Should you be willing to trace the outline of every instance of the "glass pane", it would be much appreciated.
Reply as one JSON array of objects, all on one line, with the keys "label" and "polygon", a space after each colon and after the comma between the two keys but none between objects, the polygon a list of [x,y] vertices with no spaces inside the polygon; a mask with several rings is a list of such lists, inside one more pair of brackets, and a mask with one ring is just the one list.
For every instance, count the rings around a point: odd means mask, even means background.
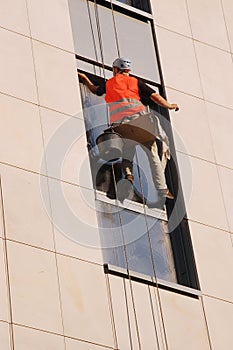
[{"label": "glass pane", "polygon": [[79,70],[82,70],[101,77],[105,77],[105,70],[101,67],[99,67],[95,65],[93,65],[84,61],[76,59],[76,65]]},{"label": "glass pane", "polygon": [[103,249],[104,262],[113,265],[127,269],[132,272],[140,273],[149,276],[156,276],[157,278],[172,282],[177,282],[173,256],[170,240],[170,236],[167,232],[166,222],[161,220],[140,214],[130,210],[99,201],[97,201],[97,208],[99,220],[101,240]]},{"label": "glass pane", "polygon": [[95,18],[94,8],[94,4],[86,0],[69,0],[70,11],[72,28],[73,32],[75,52],[80,55],[99,61],[101,60],[98,35]]},{"label": "glass pane", "polygon": [[130,59],[133,64],[133,68],[132,73],[147,79],[160,83],[159,72],[157,62],[151,27],[150,23],[146,23],[133,18],[127,16],[123,14],[114,12],[115,17],[117,34],[119,42],[120,52],[120,56],[126,57]]},{"label": "glass pane", "polygon": [[96,205],[98,214],[100,231],[100,235],[103,253],[104,262],[113,265],[124,268],[128,265],[126,263],[124,243],[123,239],[121,226],[120,219],[118,211],[118,207],[110,204],[99,201],[96,201]]},{"label": "glass pane", "polygon": [[150,240],[153,253],[153,257],[156,269],[156,276],[157,278],[172,282],[177,282],[174,261],[171,244],[170,239],[167,228],[167,223],[164,221],[152,218],[147,216],[148,224],[149,228]]},{"label": "glass pane", "polygon": [[[89,157],[91,166],[93,182],[95,189],[105,192],[107,197],[111,199],[116,199],[116,194],[114,180],[119,181],[122,177],[121,162],[121,158],[117,158],[114,160],[107,159],[103,159],[101,156],[100,150],[97,144],[97,138],[103,134],[103,131],[108,128],[108,112],[106,104],[103,97],[99,97],[93,94],[82,84],[80,84],[86,130],[87,132],[87,137],[89,153]],[[110,146],[110,141],[104,141],[106,147]]]},{"label": "glass pane", "polygon": [[150,253],[150,248],[149,244],[147,228],[145,215],[136,213],[132,211],[126,210],[122,210],[120,213],[123,232],[124,238],[126,242],[126,249],[127,261],[129,270],[141,273],[150,276],[154,276],[154,271],[152,261],[152,257]]},{"label": "glass pane", "polygon": [[115,33],[114,26],[112,11],[102,6],[98,6],[98,13],[100,26],[102,43],[104,62],[106,64],[112,66],[112,64],[116,57],[118,57],[117,45]]}]

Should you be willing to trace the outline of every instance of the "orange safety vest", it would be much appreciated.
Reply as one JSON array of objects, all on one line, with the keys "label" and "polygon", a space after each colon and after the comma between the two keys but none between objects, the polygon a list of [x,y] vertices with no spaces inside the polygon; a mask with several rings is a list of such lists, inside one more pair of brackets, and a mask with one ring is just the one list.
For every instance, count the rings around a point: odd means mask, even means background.
[{"label": "orange safety vest", "polygon": [[106,83],[106,93],[105,100],[109,107],[110,113],[110,123],[115,122],[125,117],[133,115],[137,113],[145,110],[145,106],[140,102],[140,98],[138,88],[138,81],[136,78],[124,75],[125,74],[119,74],[109,79]]}]

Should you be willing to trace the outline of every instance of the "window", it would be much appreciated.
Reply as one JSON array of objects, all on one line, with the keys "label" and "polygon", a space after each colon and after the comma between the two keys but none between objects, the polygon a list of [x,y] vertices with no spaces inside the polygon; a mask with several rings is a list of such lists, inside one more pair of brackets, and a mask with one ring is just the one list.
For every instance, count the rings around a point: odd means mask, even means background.
[{"label": "window", "polygon": [[[141,20],[127,16],[123,13],[114,11],[113,10],[86,0],[70,0],[72,26],[74,35],[74,40],[75,50],[78,55],[98,62],[106,65],[111,66],[114,59],[118,56],[130,57],[133,63],[134,74],[156,82],[160,83],[159,69],[156,54],[154,47],[154,40],[150,21]],[[143,51],[143,55],[138,53]]]},{"label": "window", "polygon": [[[93,182],[96,193],[96,208],[98,213],[101,239],[103,247],[103,254],[105,263],[125,269],[130,273],[135,272],[148,276],[194,288],[199,288],[188,225],[185,217],[184,202],[181,194],[175,201],[159,201],[156,189],[154,185],[148,160],[142,147],[137,145],[133,161],[134,185],[124,197],[124,188],[121,192],[122,174],[122,159],[118,158],[107,162],[101,158],[96,141],[97,137],[109,126],[109,117],[104,98],[92,95],[85,85],[80,84],[92,173]],[[113,7],[106,1],[70,0],[70,7],[78,70],[85,72],[95,85],[99,85],[105,80],[112,76],[111,67],[113,60],[120,55],[130,58],[133,62],[133,72],[135,76],[150,84],[160,95],[164,92],[159,65],[158,54],[156,50],[152,19],[133,11],[124,11],[124,7],[114,6],[118,1],[112,1]],[[168,113],[151,101],[148,106],[155,114],[161,129],[170,140],[169,146],[172,151],[172,157],[166,168],[166,175],[167,183],[175,194],[181,187],[176,161],[171,128]],[[149,3],[145,1],[128,1],[121,1],[128,5],[138,7]],[[179,225],[173,225],[172,218],[182,216]],[[157,139],[157,150],[161,151],[161,140]]]}]

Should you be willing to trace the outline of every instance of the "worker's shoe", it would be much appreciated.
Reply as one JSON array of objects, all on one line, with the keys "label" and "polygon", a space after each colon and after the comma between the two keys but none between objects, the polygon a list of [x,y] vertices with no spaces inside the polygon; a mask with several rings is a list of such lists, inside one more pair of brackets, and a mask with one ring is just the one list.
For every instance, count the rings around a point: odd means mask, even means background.
[{"label": "worker's shoe", "polygon": [[168,188],[164,189],[159,190],[159,193],[162,197],[167,198],[173,200],[174,198],[173,194],[170,192]]}]

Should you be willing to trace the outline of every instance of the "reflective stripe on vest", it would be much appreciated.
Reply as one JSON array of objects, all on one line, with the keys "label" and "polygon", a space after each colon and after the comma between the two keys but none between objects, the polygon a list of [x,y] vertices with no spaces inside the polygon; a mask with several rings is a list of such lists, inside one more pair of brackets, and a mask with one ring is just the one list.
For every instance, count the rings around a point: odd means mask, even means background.
[{"label": "reflective stripe on vest", "polygon": [[106,94],[105,99],[109,106],[110,114],[110,123],[114,122],[123,118],[140,112],[141,111],[145,110],[144,105],[140,102],[140,98],[138,88],[138,81],[136,78],[128,76],[122,74],[118,74],[107,81],[106,86]]},{"label": "reflective stripe on vest", "polygon": [[145,110],[145,106],[139,101],[137,100],[124,98],[118,101],[114,102],[108,104],[110,112],[110,121],[111,123],[121,119],[128,116],[131,116]]}]

